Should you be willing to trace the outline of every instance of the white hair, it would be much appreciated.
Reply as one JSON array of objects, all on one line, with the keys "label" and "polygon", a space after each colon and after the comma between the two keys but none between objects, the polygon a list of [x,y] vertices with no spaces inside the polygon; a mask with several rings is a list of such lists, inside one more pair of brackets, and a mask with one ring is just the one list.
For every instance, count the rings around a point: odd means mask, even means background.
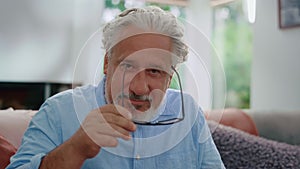
[{"label": "white hair", "polygon": [[[124,34],[125,28],[132,25],[144,31],[155,33],[161,34],[167,36],[171,38],[173,43],[173,53],[176,57],[176,63],[181,63],[187,60],[188,48],[183,41],[183,31],[184,33],[183,27],[174,15],[159,8],[154,6],[149,6],[144,8],[136,8],[128,9],[124,11],[113,20],[105,25],[103,32],[103,37],[102,41],[105,48],[109,58],[111,54],[111,50],[116,44],[122,40],[122,34]],[[126,35],[126,37],[132,36],[138,34],[138,32],[132,32],[131,35]]]}]

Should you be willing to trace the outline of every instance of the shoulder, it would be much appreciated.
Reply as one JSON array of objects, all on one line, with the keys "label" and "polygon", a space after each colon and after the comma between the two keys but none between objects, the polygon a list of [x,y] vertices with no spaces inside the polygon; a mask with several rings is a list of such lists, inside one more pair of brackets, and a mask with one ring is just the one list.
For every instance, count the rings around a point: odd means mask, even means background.
[{"label": "shoulder", "polygon": [[[83,102],[82,100],[86,100],[90,99],[89,96],[94,95],[95,95],[95,86],[88,85],[88,86],[77,87],[77,88],[64,91],[54,95],[47,99],[46,100],[41,106],[37,114],[38,115],[47,116],[51,116],[56,118],[61,116],[64,117],[70,115],[70,113],[75,112],[76,108],[80,106],[84,103]],[[90,103],[90,101],[85,101],[85,103]]]},{"label": "shoulder", "polygon": [[83,97],[85,98],[93,94],[94,96],[95,92],[95,88],[97,87],[90,85],[84,85],[86,86],[75,87],[77,88],[67,90],[56,94],[47,99],[44,103],[44,104],[49,105],[47,104],[56,105],[65,105],[72,104],[77,97]]},{"label": "shoulder", "polygon": [[[181,94],[180,90],[174,89],[167,89],[166,94],[167,99],[170,100],[177,99],[181,99]],[[190,102],[193,102],[194,104],[195,101],[191,95],[187,93],[183,92],[183,94],[182,92],[184,100],[186,100]]]},{"label": "shoulder", "polygon": [[201,108],[200,108],[198,103],[197,102],[190,94],[183,92],[181,96],[181,94],[180,90],[172,89],[168,89],[166,92],[166,100],[168,105],[173,107],[180,108],[184,103],[184,106],[185,110],[189,111],[198,112],[196,111],[201,111]]},{"label": "shoulder", "polygon": [[63,91],[52,96],[45,101],[52,101],[64,99],[69,99],[70,97],[74,97],[74,95],[78,95],[81,94],[83,96],[89,95],[90,93],[94,93],[96,88],[96,86],[90,85],[86,85],[84,86],[76,87],[76,88]]},{"label": "shoulder", "polygon": [[185,114],[185,118],[190,120],[189,121],[197,122],[195,123],[195,125],[201,128],[204,125],[205,121],[204,114],[199,104],[190,94],[183,92],[182,96],[181,97],[181,92],[178,90],[172,89],[168,89],[166,93],[166,96],[167,104],[170,109],[177,110],[181,110],[182,108],[182,106],[184,106]]}]

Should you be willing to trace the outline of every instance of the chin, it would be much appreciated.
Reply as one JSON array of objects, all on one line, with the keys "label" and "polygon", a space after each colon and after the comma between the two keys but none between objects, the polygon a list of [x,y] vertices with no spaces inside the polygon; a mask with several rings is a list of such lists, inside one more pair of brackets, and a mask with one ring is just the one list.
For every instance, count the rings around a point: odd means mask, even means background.
[{"label": "chin", "polygon": [[149,122],[155,118],[158,114],[158,113],[157,109],[153,109],[151,108],[147,110],[142,112],[141,111],[135,112],[132,113],[132,120],[135,121],[144,121]]}]

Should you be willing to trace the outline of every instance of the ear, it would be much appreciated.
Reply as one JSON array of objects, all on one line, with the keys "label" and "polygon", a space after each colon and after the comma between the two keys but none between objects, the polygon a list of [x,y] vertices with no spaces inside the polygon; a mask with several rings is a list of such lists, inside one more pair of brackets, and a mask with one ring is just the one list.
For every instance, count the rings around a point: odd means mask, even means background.
[{"label": "ear", "polygon": [[105,75],[107,74],[108,64],[108,59],[109,61],[107,54],[106,52],[104,60],[103,71]]}]

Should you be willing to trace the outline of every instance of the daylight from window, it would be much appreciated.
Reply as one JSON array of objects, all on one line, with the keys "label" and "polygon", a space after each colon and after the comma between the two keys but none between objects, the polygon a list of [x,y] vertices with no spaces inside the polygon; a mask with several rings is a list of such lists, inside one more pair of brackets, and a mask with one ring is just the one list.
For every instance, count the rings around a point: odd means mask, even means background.
[{"label": "daylight from window", "polygon": [[[243,1],[239,0],[225,5],[214,7],[213,24],[213,42],[223,65],[226,77],[226,98],[225,107],[249,108],[250,102],[250,83],[251,71],[252,45],[252,33],[251,26],[247,19],[246,15],[245,4],[243,4]],[[217,82],[213,83],[215,90],[219,87]],[[218,99],[218,93],[214,93],[214,99]],[[216,81],[218,75],[214,73],[214,81]],[[214,100],[215,103],[218,100]]]}]

